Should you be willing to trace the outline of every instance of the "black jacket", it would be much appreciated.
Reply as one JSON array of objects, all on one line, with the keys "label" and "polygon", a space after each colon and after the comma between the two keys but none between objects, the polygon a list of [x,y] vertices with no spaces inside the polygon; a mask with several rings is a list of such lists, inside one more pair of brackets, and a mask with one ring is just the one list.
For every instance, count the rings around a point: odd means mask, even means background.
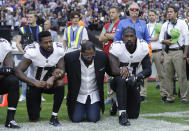
[{"label": "black jacket", "polygon": [[[67,102],[68,114],[71,119],[72,113],[73,115],[74,106],[76,102],[79,93],[81,82],[81,66],[79,58],[80,56],[80,50],[79,50],[77,51],[76,51],[66,54],[64,58],[65,64],[65,69],[67,73],[68,83],[68,87]],[[106,71],[109,75],[110,73],[109,60],[107,54],[104,52],[100,51],[96,51],[96,54],[94,60],[94,64],[96,77],[97,81],[97,85],[99,89],[100,99],[100,104],[102,111],[103,113],[104,111],[104,88],[103,90],[104,84],[104,75]]]}]

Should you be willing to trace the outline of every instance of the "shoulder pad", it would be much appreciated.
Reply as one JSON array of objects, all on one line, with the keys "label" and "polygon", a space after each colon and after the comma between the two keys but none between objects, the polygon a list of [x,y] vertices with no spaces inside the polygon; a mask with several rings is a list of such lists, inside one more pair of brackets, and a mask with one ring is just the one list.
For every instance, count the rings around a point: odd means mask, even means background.
[{"label": "shoulder pad", "polygon": [[63,48],[63,45],[61,43],[57,42],[56,41],[56,46],[62,48]]},{"label": "shoulder pad", "polygon": [[123,42],[119,41],[117,41],[113,43],[117,44],[121,44]]},{"label": "shoulder pad", "polygon": [[8,43],[9,43],[6,39],[2,38],[0,38],[0,42],[3,43],[1,42]]}]

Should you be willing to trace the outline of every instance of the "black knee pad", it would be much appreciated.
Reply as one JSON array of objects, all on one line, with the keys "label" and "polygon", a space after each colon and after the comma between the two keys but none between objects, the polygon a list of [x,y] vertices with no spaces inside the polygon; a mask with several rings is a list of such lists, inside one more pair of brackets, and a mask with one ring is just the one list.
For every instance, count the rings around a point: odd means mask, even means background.
[{"label": "black knee pad", "polygon": [[14,75],[10,75],[6,77],[5,80],[8,84],[10,86],[19,87],[19,79]]}]

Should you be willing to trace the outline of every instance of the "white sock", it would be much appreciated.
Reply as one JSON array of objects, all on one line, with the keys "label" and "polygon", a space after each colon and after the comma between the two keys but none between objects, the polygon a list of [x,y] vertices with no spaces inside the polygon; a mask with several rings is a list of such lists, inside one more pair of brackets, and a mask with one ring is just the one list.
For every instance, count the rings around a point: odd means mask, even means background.
[{"label": "white sock", "polygon": [[53,117],[54,116],[57,116],[58,113],[52,112]]},{"label": "white sock", "polygon": [[8,110],[16,110],[16,108],[12,107],[8,107]]},{"label": "white sock", "polygon": [[119,117],[124,111],[126,114],[126,110],[119,110]]}]

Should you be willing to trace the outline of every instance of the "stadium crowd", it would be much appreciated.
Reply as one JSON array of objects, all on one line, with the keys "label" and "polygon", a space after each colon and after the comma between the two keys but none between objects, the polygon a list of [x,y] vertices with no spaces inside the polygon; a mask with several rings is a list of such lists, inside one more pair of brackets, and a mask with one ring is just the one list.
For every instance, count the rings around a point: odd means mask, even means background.
[{"label": "stadium crowd", "polygon": [[[72,11],[76,11],[80,12],[81,16],[81,20],[85,23],[84,25],[91,30],[101,31],[103,25],[110,21],[109,15],[109,8],[113,5],[118,5],[121,9],[121,18],[125,18],[126,16],[125,12],[127,9],[131,1],[125,0],[68,0],[22,0],[24,1],[18,0],[0,0],[0,24],[1,28],[4,27],[10,28],[13,30],[19,27],[27,24],[27,13],[31,10],[36,10],[38,18],[37,24],[43,26],[45,21],[46,20],[50,20],[54,30],[62,32],[63,29],[68,25],[68,21],[70,21],[70,14]],[[189,3],[188,0],[154,0],[156,1],[148,0],[138,0],[137,2],[140,6],[142,11],[144,12],[141,18],[147,22],[149,21],[147,15],[148,17],[148,10],[153,9],[157,12],[158,16],[157,22],[164,23],[166,19],[166,9],[169,4],[173,4],[179,9],[178,16],[180,18],[185,18],[189,7]]]},{"label": "stadium crowd", "polygon": [[[157,69],[157,77],[159,81],[161,99],[163,103],[174,103],[175,99],[173,90],[174,86],[173,76],[177,75],[179,84],[179,95],[181,104],[188,104],[189,100],[189,92],[186,74],[186,60],[189,64],[189,53],[188,49],[189,41],[188,37],[189,35],[189,0],[136,0],[134,1],[124,0],[27,0],[0,0],[0,29],[6,29],[10,30],[18,35],[16,43],[19,52],[23,54],[23,58],[14,71],[14,63],[10,51],[9,42],[4,39],[0,39],[2,46],[0,53],[4,53],[0,62],[0,82],[2,82],[4,88],[0,88],[0,94],[11,93],[8,97],[9,102],[5,126],[9,128],[20,128],[14,120],[15,113],[18,101],[18,79],[28,84],[27,91],[25,93],[27,109],[30,121],[35,123],[40,118],[41,102],[41,93],[54,94],[54,101],[51,119],[49,124],[56,126],[61,126],[58,120],[58,112],[64,97],[64,86],[62,78],[67,72],[68,82],[67,105],[69,118],[73,122],[80,122],[84,120],[85,113],[87,121],[92,122],[96,122],[100,120],[100,110],[104,111],[104,93],[103,88],[105,72],[110,82],[112,107],[110,110],[110,115],[115,115],[119,110],[119,121],[120,125],[127,126],[131,125],[128,119],[135,119],[139,117],[140,103],[146,100],[146,78],[150,76],[151,72],[151,63],[154,62]],[[102,43],[104,52],[96,50],[94,44]],[[63,41],[57,40],[57,32],[63,36]],[[90,31],[101,32],[100,37],[94,35]],[[16,86],[7,84],[11,80]],[[116,99],[112,96],[114,91],[116,94]]]}]

